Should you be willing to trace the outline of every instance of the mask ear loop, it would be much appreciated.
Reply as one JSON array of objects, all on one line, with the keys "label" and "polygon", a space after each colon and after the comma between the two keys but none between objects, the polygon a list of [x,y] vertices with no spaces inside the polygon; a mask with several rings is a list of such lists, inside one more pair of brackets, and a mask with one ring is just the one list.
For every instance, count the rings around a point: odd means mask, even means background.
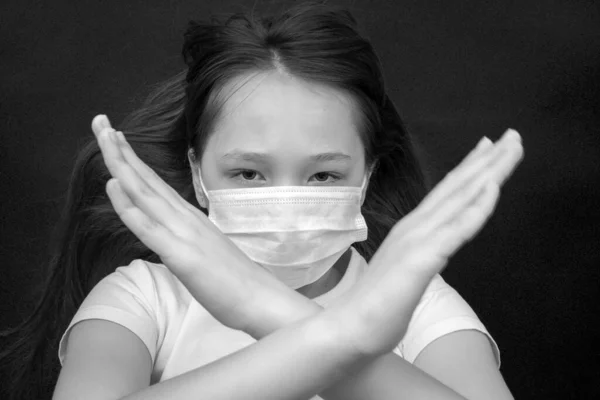
[{"label": "mask ear loop", "polygon": [[361,203],[360,201],[361,208],[366,198],[366,194],[370,180],[371,177],[377,168],[377,161],[375,161],[371,168],[369,170],[365,175],[363,179],[363,181],[361,185]]},{"label": "mask ear loop", "polygon": [[199,179],[201,187],[201,188],[203,192],[203,199],[205,204],[201,205],[205,208],[207,208],[208,198],[208,191],[204,185],[204,183],[202,179],[202,172],[199,167],[198,170]]},{"label": "mask ear loop", "polygon": [[[202,178],[202,173],[201,168],[197,167],[198,174],[200,186],[201,186],[202,193],[199,194],[198,199],[199,205],[204,208],[207,208],[208,204],[208,191],[207,191]],[[195,161],[195,154],[193,149],[194,148],[190,149],[189,153],[191,160]]]}]

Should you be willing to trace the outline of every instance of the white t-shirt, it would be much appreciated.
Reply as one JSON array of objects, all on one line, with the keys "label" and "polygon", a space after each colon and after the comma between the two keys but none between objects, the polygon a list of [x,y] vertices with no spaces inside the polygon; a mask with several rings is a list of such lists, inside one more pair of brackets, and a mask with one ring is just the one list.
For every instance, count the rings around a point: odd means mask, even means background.
[{"label": "white t-shirt", "polygon": [[[61,338],[58,355],[63,366],[70,329],[78,322],[88,319],[103,319],[117,323],[129,329],[140,338],[147,347],[153,362],[151,385],[166,380],[212,362],[256,342],[250,335],[224,326],[194,299],[186,288],[166,266],[137,259],[126,266],[122,266],[100,281],[86,297]],[[473,329],[484,333],[489,339],[500,368],[500,353],[496,343],[470,306],[440,275],[436,275],[429,285],[413,314],[406,334],[395,349],[395,353],[411,363],[425,347],[439,337],[455,331]],[[360,277],[368,266],[364,258],[352,247],[352,255],[347,269],[339,283],[332,290],[312,300],[325,308],[336,298],[348,290]],[[317,395],[313,400],[322,399]]]}]

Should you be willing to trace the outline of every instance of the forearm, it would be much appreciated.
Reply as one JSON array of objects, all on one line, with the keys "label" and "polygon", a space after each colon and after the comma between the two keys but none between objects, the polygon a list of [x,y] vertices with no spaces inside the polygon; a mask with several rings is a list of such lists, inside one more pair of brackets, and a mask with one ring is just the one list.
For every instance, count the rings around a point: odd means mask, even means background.
[{"label": "forearm", "polygon": [[258,399],[265,400],[307,400],[323,390],[328,386],[350,375],[354,367],[365,362],[365,358],[352,350],[336,333],[335,327],[324,318],[323,313],[317,316],[295,322],[264,337],[255,343],[223,358],[170,379],[156,384],[123,398],[122,400],[154,400],[170,398],[181,400],[211,399],[236,400]]},{"label": "forearm", "polygon": [[[397,400],[406,399],[417,400],[421,399],[434,400],[466,400],[461,395],[434,378],[424,372],[394,353],[389,353],[354,365],[353,369],[350,375],[336,382],[331,382],[324,391],[319,392],[319,396],[326,400]],[[250,332],[257,340],[273,331],[295,323],[299,320],[315,316],[323,312],[323,307],[311,300],[295,292],[279,299],[286,299],[277,303],[277,309],[271,308],[263,320],[265,323],[261,325],[262,332]]]}]

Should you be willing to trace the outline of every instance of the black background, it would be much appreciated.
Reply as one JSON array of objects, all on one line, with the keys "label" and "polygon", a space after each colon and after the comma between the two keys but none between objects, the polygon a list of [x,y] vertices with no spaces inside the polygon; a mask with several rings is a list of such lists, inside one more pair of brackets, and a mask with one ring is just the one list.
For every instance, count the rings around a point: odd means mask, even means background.
[{"label": "black background", "polygon": [[[592,1],[423,1],[336,1],[351,7],[381,57],[390,94],[422,148],[430,172],[438,181],[463,158],[483,134],[496,140],[508,126],[517,129],[523,137],[525,159],[504,187],[495,213],[481,233],[452,259],[443,276],[470,303],[501,348],[503,375],[516,398],[559,399],[600,398],[599,306],[600,140],[598,107],[600,96],[600,6]],[[115,125],[138,104],[150,85],[178,72],[184,65],[180,57],[183,30],[188,19],[251,9],[254,1],[160,1],[156,0],[43,2],[4,0],[0,6],[0,257],[0,328],[15,324],[33,309],[34,300],[23,295],[29,284],[40,278],[49,234],[58,217],[77,150],[91,134],[90,123],[95,114],[106,113]],[[255,10],[277,9],[292,1],[259,1]]]}]

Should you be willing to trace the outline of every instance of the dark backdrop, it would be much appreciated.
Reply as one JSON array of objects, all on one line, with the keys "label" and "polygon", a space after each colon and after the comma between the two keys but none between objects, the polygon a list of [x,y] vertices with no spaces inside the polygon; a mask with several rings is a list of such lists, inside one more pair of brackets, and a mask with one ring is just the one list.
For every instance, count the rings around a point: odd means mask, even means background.
[{"label": "dark backdrop", "polygon": [[[382,59],[390,93],[415,136],[437,182],[485,135],[496,140],[507,127],[517,128],[523,136],[525,159],[504,187],[496,212],[479,236],[454,257],[443,275],[473,307],[501,347],[503,376],[517,398],[555,399],[598,398],[600,381],[597,320],[599,316],[599,277],[600,169],[598,159],[600,143],[598,101],[600,90],[600,22],[598,5],[591,1],[423,1],[362,0],[342,2],[354,10]],[[252,1],[160,1],[156,0],[43,2],[4,0],[0,6],[0,163],[1,227],[0,328],[17,323],[33,308],[34,300],[23,295],[28,285],[41,277],[47,239],[61,209],[74,158],[83,140],[89,137],[92,117],[105,112],[116,125],[139,101],[149,85],[174,74],[184,66],[179,56],[184,26],[188,19],[252,8]],[[289,1],[260,1],[257,10],[276,8]]]}]

